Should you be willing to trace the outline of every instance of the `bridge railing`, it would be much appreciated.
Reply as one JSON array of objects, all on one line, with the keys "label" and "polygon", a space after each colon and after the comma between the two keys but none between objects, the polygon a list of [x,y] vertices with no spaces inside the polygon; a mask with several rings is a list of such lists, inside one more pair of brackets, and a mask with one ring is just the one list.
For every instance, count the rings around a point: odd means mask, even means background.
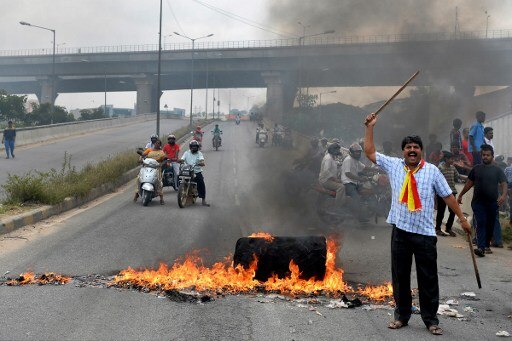
[{"label": "bridge railing", "polygon": [[[304,46],[326,45],[360,44],[434,41],[478,39],[497,39],[512,38],[512,30],[503,30],[452,32],[403,34],[356,36],[330,36],[308,37],[303,40]],[[203,41],[195,43],[195,49],[202,50],[253,48],[290,47],[300,46],[299,38],[288,38],[286,39],[226,41],[216,42]],[[134,52],[147,52],[158,51],[158,44],[141,44],[139,45],[97,46],[91,47],[73,47],[57,48],[56,53],[65,55],[74,54],[111,53]],[[51,55],[54,51],[49,47],[47,48],[16,50],[0,50],[0,56],[26,56]],[[189,42],[182,43],[171,43],[162,45],[162,50],[167,51],[192,50],[192,44]]]}]

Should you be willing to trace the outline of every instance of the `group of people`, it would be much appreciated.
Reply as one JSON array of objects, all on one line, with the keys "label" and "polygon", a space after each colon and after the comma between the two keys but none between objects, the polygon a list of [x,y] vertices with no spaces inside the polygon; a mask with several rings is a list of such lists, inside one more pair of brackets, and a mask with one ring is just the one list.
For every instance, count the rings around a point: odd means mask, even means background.
[{"label": "group of people", "polygon": [[[146,146],[146,149],[141,153],[143,158],[151,158],[162,164],[162,168],[166,166],[167,162],[163,162],[167,160],[174,171],[174,184],[177,189],[178,185],[178,177],[180,169],[180,164],[184,163],[188,165],[194,166],[195,181],[197,185],[198,196],[201,200],[203,206],[210,206],[206,200],[206,188],[201,168],[205,166],[205,160],[203,155],[200,150],[200,144],[196,139],[192,139],[189,144],[189,150],[185,151],[181,157],[179,155],[181,150],[179,145],[176,141],[176,136],[172,134],[167,136],[167,143],[162,147],[162,142],[157,135],[151,135],[150,140]],[[155,189],[160,198],[160,204],[164,206],[162,175],[161,169],[158,173],[158,180],[156,184]],[[136,185],[136,189],[134,197],[134,203],[139,197],[139,189],[140,183],[137,176]]]}]

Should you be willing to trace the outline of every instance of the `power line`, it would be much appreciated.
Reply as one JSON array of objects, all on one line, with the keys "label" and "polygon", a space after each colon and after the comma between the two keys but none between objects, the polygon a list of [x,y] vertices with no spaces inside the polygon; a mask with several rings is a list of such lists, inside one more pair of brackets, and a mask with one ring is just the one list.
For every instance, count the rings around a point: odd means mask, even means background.
[{"label": "power line", "polygon": [[169,1],[170,0],[166,0],[166,2],[175,21],[178,27],[180,32],[184,34],[186,34],[182,27],[181,26],[179,21]]},{"label": "power line", "polygon": [[284,32],[284,33],[276,29],[262,24],[247,18],[238,15],[227,11],[221,8],[211,5],[199,0],[191,0],[213,11],[228,17],[232,19],[243,23],[249,26],[251,26],[267,32],[275,34],[280,36],[289,38],[290,37],[295,37],[296,35]]}]

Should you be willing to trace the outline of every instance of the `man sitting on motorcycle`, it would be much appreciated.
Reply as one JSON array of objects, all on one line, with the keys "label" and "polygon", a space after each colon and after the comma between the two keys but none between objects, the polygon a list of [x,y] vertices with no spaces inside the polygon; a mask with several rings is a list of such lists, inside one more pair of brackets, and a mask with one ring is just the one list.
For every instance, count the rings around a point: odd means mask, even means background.
[{"label": "man sitting on motorcycle", "polygon": [[260,134],[263,134],[265,137],[265,142],[269,141],[268,140],[268,133],[263,124],[264,123],[259,123],[259,127],[257,128],[256,139],[256,144],[258,144],[260,139]]},{"label": "man sitting on motorcycle", "polygon": [[327,148],[327,152],[323,158],[321,163],[321,167],[318,180],[322,187],[329,190],[336,191],[336,204],[339,210],[341,209],[345,199],[345,188],[338,176],[337,164],[336,163],[335,158],[340,152],[340,145],[333,143]]},{"label": "man sitting on motorcycle", "polygon": [[150,136],[150,142],[147,143],[145,147],[145,151],[146,150],[149,148],[153,148],[155,143],[158,139],[158,135],[154,134]]},{"label": "man sitting on motorcycle", "polygon": [[219,146],[222,145],[222,138],[221,140],[222,129],[221,131],[218,124],[215,124],[215,127],[213,131],[212,130],[213,135],[212,142],[213,147],[215,147],[214,142],[215,138],[218,137],[219,141]]},{"label": "man sitting on motorcycle", "polygon": [[205,197],[206,195],[206,189],[203,175],[202,174],[202,169],[205,165],[204,158],[203,154],[199,150],[199,143],[193,139],[189,144],[189,150],[184,153],[181,158],[180,162],[194,167],[195,181],[197,184],[198,197],[202,199],[202,206],[210,206],[206,201]]},{"label": "man sitting on motorcycle", "polygon": [[178,186],[179,165],[178,161],[180,149],[180,145],[176,143],[176,135],[170,134],[167,138],[168,143],[163,148],[163,152],[165,153],[167,158],[170,162],[171,166],[173,170],[174,177],[174,187],[177,188]]},{"label": "man sitting on motorcycle", "polygon": [[359,192],[363,182],[367,179],[359,175],[359,174],[368,169],[360,160],[362,153],[362,149],[360,145],[354,142],[349,148],[349,154],[343,161],[341,170],[342,170],[341,180],[345,188],[346,195],[352,199],[348,203],[352,212],[355,212],[361,222],[369,221],[363,215],[361,208],[361,198]]},{"label": "man sitting on motorcycle", "polygon": [[[142,155],[143,158],[150,158],[155,160],[161,164],[166,155],[161,148],[162,143],[158,138],[154,144],[153,148],[149,148],[144,151]],[[160,199],[160,204],[162,205],[164,204],[163,193],[163,186],[161,172],[157,172],[158,176],[158,180],[155,186],[155,192],[159,195]],[[137,183],[135,195],[133,201],[137,201],[139,194],[139,190],[140,184],[139,177],[137,177],[136,182]]]}]

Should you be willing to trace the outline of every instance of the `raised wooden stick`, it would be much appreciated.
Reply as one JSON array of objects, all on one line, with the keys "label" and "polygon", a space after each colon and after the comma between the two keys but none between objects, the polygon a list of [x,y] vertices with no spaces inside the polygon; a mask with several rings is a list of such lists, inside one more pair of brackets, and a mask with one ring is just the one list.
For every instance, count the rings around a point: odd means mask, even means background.
[{"label": "raised wooden stick", "polygon": [[381,111],[398,95],[404,90],[407,86],[420,72],[420,70],[417,70],[400,88],[396,91],[394,95],[385,102],[375,113],[375,115],[378,115],[380,111]]},{"label": "raised wooden stick", "polygon": [[467,237],[470,253],[472,258],[474,270],[478,286],[479,290],[480,289],[482,288],[481,283],[479,272],[476,261],[471,240],[471,236],[468,232]]}]

